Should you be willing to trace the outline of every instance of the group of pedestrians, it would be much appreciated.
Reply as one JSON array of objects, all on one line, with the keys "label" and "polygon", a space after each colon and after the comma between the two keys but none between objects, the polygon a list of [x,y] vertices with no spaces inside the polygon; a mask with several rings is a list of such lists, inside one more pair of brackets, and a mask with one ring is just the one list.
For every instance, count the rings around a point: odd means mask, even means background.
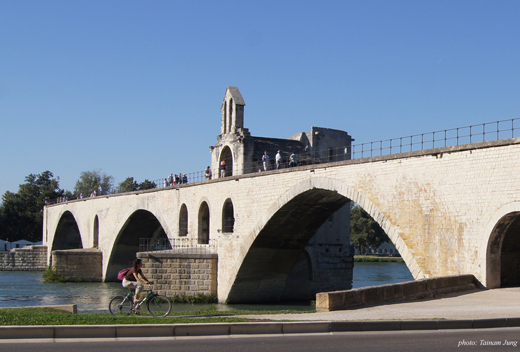
[{"label": "group of pedestrians", "polygon": [[[181,174],[183,173],[175,174],[171,173],[168,177],[164,179],[164,187],[185,184],[189,183],[187,174]],[[265,150],[262,160],[264,172],[269,170],[270,158],[267,152]],[[221,178],[226,177],[226,160],[221,160],[219,167],[219,177]],[[281,169],[283,161],[282,160],[281,152],[279,149],[275,157],[275,169]],[[294,167],[298,165],[297,156],[293,151],[289,158],[289,166]],[[100,184],[97,189],[90,193],[89,197],[96,197],[103,194],[103,190]],[[206,180],[211,180],[213,175],[210,166],[207,167],[204,173]],[[70,199],[66,197],[60,197],[55,201],[58,203],[66,202]],[[84,197],[83,192],[77,193],[76,199],[83,199]],[[51,204],[50,199],[45,198],[45,205]]]},{"label": "group of pedestrians", "polygon": [[[101,185],[99,185],[97,189],[98,190],[94,189],[90,194],[89,197],[95,197],[99,196],[103,194],[103,189]],[[84,197],[84,196],[83,192],[79,192],[76,196],[76,199],[83,199]]]},{"label": "group of pedestrians", "polygon": [[[103,189],[101,185],[99,185],[97,189],[90,193],[89,197],[95,197],[99,196],[103,194]],[[81,193],[78,195],[78,199],[82,199],[83,197],[83,193]]]},{"label": "group of pedestrians", "polygon": [[[70,200],[68,196],[60,196],[53,202],[49,197],[45,197],[44,200],[44,205],[47,205],[57,203],[62,203],[67,202]],[[103,194],[103,189],[101,185],[99,185],[97,189],[95,189],[90,193],[89,197],[96,197]],[[85,197],[84,196],[83,192],[79,192],[76,196],[71,199],[82,199]]]},{"label": "group of pedestrians", "polygon": [[[269,170],[270,161],[269,163],[270,158],[267,152],[268,151],[265,151],[263,156],[262,157],[263,168],[265,172]],[[277,170],[282,168],[282,159],[281,152],[279,149],[275,157],[275,167]],[[298,163],[297,158],[297,156],[294,151],[290,156],[289,159],[289,167],[296,167]]]},{"label": "group of pedestrians", "polygon": [[164,179],[164,187],[173,186],[175,185],[186,184],[188,183],[188,179],[187,174],[181,174],[183,173],[175,174],[175,176],[172,172],[168,177]]},{"label": "group of pedestrians", "polygon": [[61,196],[63,197],[58,197],[56,201],[56,203],[61,203],[66,202],[70,199],[66,196]]}]

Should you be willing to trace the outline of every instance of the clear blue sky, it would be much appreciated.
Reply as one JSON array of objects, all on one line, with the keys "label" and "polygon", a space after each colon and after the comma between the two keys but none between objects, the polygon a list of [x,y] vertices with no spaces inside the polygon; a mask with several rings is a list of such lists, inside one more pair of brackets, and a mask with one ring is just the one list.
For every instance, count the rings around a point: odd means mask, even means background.
[{"label": "clear blue sky", "polygon": [[245,125],[254,136],[285,138],[316,126],[346,130],[360,143],[520,117],[520,1],[437,0],[433,1],[302,1],[156,1],[128,0],[50,1],[0,0],[0,195],[8,190],[17,192],[26,175],[50,170],[60,178],[60,187],[72,191],[81,172],[98,169],[114,177],[116,184],[131,176],[137,180],[165,178],[168,173],[202,171],[210,162],[209,146],[214,144],[220,131],[220,106],[227,86],[238,86],[246,102]]}]

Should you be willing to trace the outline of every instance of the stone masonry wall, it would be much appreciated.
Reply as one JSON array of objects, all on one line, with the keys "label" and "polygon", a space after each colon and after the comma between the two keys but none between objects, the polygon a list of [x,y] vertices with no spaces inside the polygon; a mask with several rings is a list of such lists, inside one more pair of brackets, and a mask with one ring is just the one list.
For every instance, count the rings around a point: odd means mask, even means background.
[{"label": "stone masonry wall", "polygon": [[350,245],[334,245],[328,244],[326,245],[316,246],[312,249],[315,253],[316,262],[313,273],[313,285],[315,288],[315,292],[319,292],[343,290],[352,288],[354,260],[353,257],[353,247]]},{"label": "stone masonry wall", "polygon": [[47,246],[39,245],[34,246],[28,246],[20,248],[15,248],[8,251],[4,251],[0,252],[0,271],[44,271],[47,267]]},{"label": "stone masonry wall", "polygon": [[157,252],[143,252],[136,255],[143,260],[143,274],[151,281],[155,282],[154,289],[159,293],[171,297],[175,295],[195,296],[199,294],[210,295],[217,295],[217,268],[218,258],[217,254],[188,254]]},{"label": "stone masonry wall", "polygon": [[102,252],[96,249],[75,249],[73,250],[58,250],[52,251],[52,267],[56,272],[56,274],[71,281],[101,282],[102,278]]}]

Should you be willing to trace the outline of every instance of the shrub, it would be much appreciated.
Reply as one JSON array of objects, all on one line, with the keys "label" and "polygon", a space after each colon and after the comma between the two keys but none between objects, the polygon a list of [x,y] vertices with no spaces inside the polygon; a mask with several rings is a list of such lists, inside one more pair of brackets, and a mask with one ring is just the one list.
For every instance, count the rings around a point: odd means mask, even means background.
[{"label": "shrub", "polygon": [[174,295],[171,299],[173,303],[218,303],[218,299],[216,295],[207,295],[199,293],[195,296],[179,295]]},{"label": "shrub", "polygon": [[44,282],[50,283],[63,282],[68,282],[67,278],[65,278],[57,274],[56,271],[49,267],[42,274],[42,278]]}]

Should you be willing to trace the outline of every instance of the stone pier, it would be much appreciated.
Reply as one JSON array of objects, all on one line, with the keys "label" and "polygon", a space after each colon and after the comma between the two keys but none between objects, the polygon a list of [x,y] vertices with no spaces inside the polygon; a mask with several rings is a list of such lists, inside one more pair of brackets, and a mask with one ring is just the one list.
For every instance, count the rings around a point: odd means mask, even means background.
[{"label": "stone pier", "polygon": [[218,258],[217,254],[191,254],[158,252],[141,252],[136,255],[143,260],[143,273],[149,280],[154,282],[156,291],[169,297],[176,295],[194,296],[201,294],[209,296],[217,294],[217,270]]},{"label": "stone pier", "polygon": [[60,250],[52,251],[52,269],[55,270],[57,275],[71,281],[99,282],[102,281],[102,252],[94,248],[90,249]]}]

